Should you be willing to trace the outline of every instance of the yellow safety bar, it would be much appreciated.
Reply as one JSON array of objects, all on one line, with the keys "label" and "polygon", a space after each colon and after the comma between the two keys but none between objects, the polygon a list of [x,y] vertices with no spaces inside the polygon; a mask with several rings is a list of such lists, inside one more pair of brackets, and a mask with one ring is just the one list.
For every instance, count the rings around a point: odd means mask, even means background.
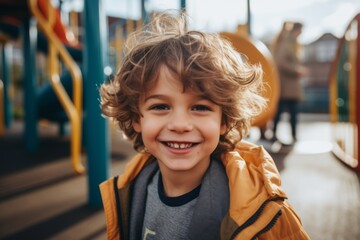
[{"label": "yellow safety bar", "polygon": [[[49,20],[46,19],[40,11],[37,4],[37,0],[28,0],[31,12],[37,20],[40,27],[49,41],[49,53],[50,75],[50,82],[72,125],[71,136],[71,157],[72,167],[75,173],[80,174],[84,172],[85,170],[81,160],[81,147],[82,125],[82,75],[79,67],[70,55],[54,32],[51,23],[54,18],[54,10],[49,2]],[[72,77],[73,85],[73,103],[60,81],[59,72],[59,65],[57,55],[61,58],[69,70]]]},{"label": "yellow safety bar", "polygon": [[78,13],[74,11],[72,11],[69,13],[70,17],[70,28],[72,33],[73,31],[74,35],[74,42],[77,44],[79,41],[79,30],[78,25],[79,27],[78,17]]}]

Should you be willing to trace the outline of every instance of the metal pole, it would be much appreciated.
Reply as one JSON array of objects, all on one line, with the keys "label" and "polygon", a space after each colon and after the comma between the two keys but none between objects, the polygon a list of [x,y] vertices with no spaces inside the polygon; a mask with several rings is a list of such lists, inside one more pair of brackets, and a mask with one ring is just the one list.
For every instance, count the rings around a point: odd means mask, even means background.
[{"label": "metal pole", "polygon": [[247,27],[249,36],[251,36],[251,11],[250,0],[247,0]]},{"label": "metal pole", "polygon": [[180,0],[180,6],[181,10],[186,11],[186,0]]},{"label": "metal pole", "polygon": [[24,104],[25,132],[25,146],[28,152],[35,152],[38,148],[37,118],[37,105],[36,88],[37,90],[36,81],[36,66],[35,62],[37,34],[36,21],[31,18],[24,21],[24,37],[23,41],[24,67]]},{"label": "metal pole", "polygon": [[141,0],[141,11],[143,23],[145,24],[149,22],[149,18],[148,13],[146,7],[146,3],[147,1],[145,0]]},{"label": "metal pole", "polygon": [[9,97],[9,93],[10,81],[11,78],[9,69],[10,67],[9,61],[10,45],[9,45],[4,41],[2,45],[2,57],[3,83],[4,92],[3,92],[4,112],[4,122],[6,127],[9,127],[12,121],[12,106],[11,101]]},{"label": "metal pole", "polygon": [[101,115],[101,111],[99,105],[99,93],[98,88],[106,79],[104,71],[107,47],[106,46],[106,18],[101,0],[85,0],[84,5],[84,22],[85,28],[84,35],[84,89],[86,118],[85,119],[85,129],[86,145],[88,161],[88,190],[89,204],[93,206],[98,207],[102,205],[101,197],[98,185],[109,177],[109,168],[110,156],[108,133],[108,128],[106,120]]}]

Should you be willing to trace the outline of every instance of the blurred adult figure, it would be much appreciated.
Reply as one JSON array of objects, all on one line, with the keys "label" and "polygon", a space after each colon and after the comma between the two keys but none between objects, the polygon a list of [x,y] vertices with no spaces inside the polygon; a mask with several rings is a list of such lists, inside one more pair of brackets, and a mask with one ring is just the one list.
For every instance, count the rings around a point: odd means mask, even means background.
[{"label": "blurred adult figure", "polygon": [[280,98],[277,111],[273,123],[273,141],[277,140],[276,134],[278,123],[283,112],[288,111],[290,115],[291,132],[294,143],[297,139],[297,132],[296,130],[297,126],[298,104],[301,100],[303,96],[303,92],[301,82],[301,77],[305,75],[307,71],[305,67],[301,63],[299,53],[300,49],[300,45],[298,41],[298,38],[302,32],[303,24],[298,22],[284,22],[281,30],[274,42],[273,51],[274,59],[277,67],[280,80]]}]

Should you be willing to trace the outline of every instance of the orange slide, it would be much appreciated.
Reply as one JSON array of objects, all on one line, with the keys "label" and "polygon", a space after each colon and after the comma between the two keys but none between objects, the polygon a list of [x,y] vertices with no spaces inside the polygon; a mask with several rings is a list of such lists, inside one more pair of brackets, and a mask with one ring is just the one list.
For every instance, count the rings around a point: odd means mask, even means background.
[{"label": "orange slide", "polygon": [[275,65],[273,61],[271,53],[263,43],[248,36],[244,34],[233,33],[227,32],[221,32],[221,36],[229,40],[233,45],[236,50],[246,55],[248,59],[251,64],[259,64],[262,66],[264,73],[265,88],[262,94],[268,101],[268,107],[258,116],[253,120],[253,126],[261,127],[266,125],[267,121],[271,120],[274,116],[276,112],[279,96],[280,89],[278,76]]},{"label": "orange slide", "polygon": [[38,7],[40,11],[44,16],[47,20],[49,16],[49,11],[54,11],[55,15],[54,13],[55,18],[53,24],[53,29],[54,31],[62,42],[66,45],[72,47],[79,48],[81,47],[77,41],[73,33],[65,26],[61,20],[60,16],[60,12],[51,4],[49,0],[38,0]]}]

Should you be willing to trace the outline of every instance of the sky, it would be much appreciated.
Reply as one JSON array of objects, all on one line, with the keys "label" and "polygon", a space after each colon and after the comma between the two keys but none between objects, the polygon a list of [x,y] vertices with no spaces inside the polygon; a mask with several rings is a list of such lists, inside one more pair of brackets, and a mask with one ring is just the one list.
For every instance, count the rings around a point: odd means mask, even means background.
[{"label": "sky", "polygon": [[[303,32],[299,40],[304,44],[314,41],[327,32],[331,33],[338,37],[342,36],[351,19],[358,13],[360,13],[360,0],[250,0],[251,16],[251,32],[253,37],[259,39],[268,39],[275,35],[281,28],[283,21],[301,21],[304,25]],[[187,12],[191,20],[189,25],[193,29],[213,32],[228,31],[235,31],[238,24],[247,24],[247,0],[186,0]],[[141,16],[140,0],[103,0],[105,10],[108,15],[128,18],[139,19]],[[146,8],[149,12],[153,10],[180,9],[180,0],[147,0]]]}]

